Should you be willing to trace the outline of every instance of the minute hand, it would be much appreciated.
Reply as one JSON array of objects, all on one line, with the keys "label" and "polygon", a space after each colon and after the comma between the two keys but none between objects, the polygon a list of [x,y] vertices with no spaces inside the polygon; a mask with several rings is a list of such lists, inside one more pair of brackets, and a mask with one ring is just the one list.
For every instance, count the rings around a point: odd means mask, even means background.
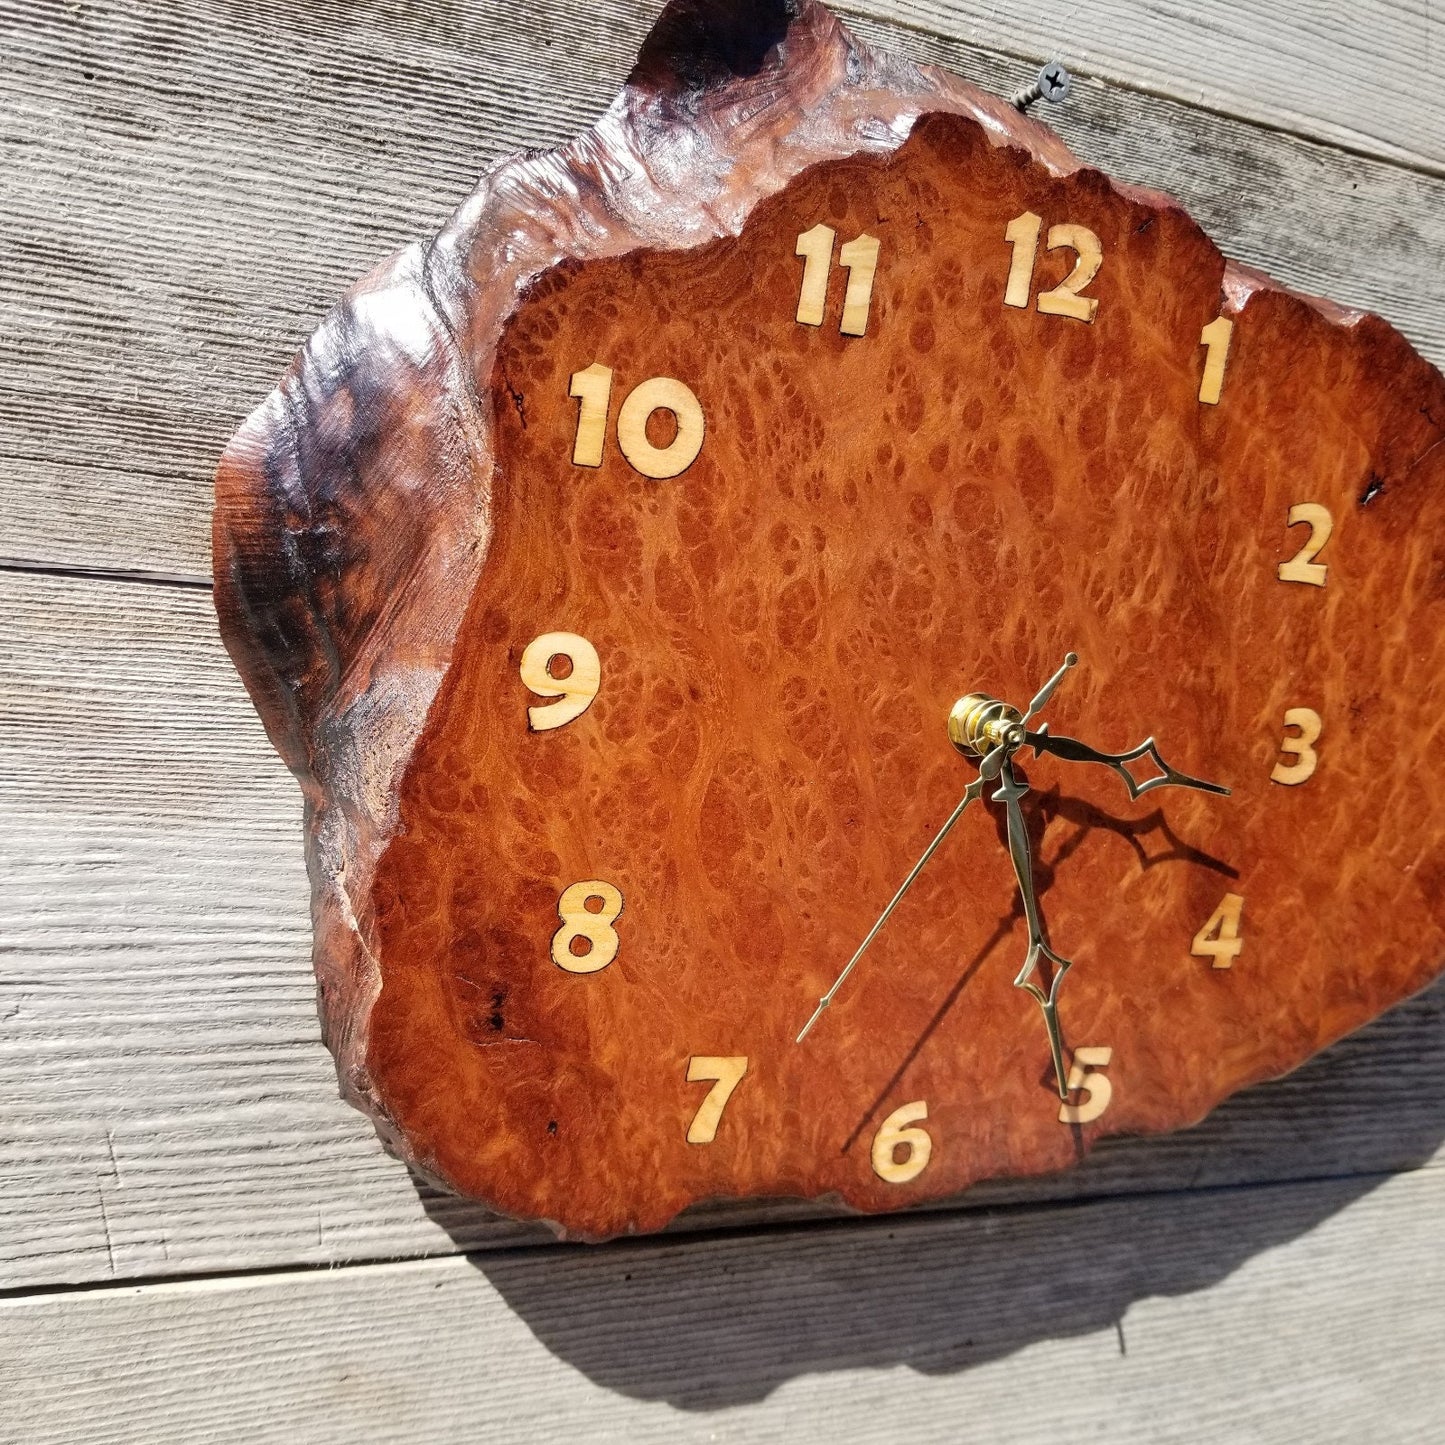
[{"label": "minute hand", "polygon": [[[1186,775],[1171,767],[1161,755],[1154,739],[1150,737],[1132,750],[1115,754],[1102,752],[1072,738],[1052,735],[1046,725],[1035,732],[1026,733],[1024,745],[1033,748],[1037,754],[1050,753],[1065,760],[1099,764],[1110,768],[1121,778],[1133,800],[1157,788],[1169,786],[1183,787],[1221,796],[1229,796],[1231,789]],[[1161,775],[1141,783],[1132,776],[1125,765],[1148,755],[1160,770]]]}]

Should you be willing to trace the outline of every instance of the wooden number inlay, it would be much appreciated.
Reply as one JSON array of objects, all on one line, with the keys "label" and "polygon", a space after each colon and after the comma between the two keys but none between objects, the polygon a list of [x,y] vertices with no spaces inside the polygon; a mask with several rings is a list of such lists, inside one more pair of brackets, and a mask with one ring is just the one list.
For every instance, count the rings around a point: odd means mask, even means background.
[{"label": "wooden number inlay", "polygon": [[1280,751],[1297,759],[1293,764],[1277,763],[1271,774],[1271,781],[1288,786],[1297,786],[1309,780],[1315,773],[1318,763],[1318,756],[1314,748],[1322,733],[1322,720],[1314,710],[1307,708],[1292,708],[1285,713],[1286,728],[1298,728],[1300,736],[1296,738],[1285,737],[1280,746]]},{"label": "wooden number inlay", "polygon": [[[555,699],[545,704],[528,707],[529,729],[539,732],[558,728],[580,716],[592,703],[600,689],[600,660],[595,648],[587,639],[571,633],[553,632],[538,637],[524,649],[520,666],[521,680],[537,696]],[[568,658],[572,668],[565,677],[555,677],[551,669],[558,658]]]},{"label": "wooden number inlay", "polygon": [[[842,334],[858,337],[866,334],[880,247],[878,238],[865,234],[843,245],[839,254],[840,263],[849,273],[840,327]],[[796,318],[801,325],[821,326],[825,318],[827,292],[836,232],[822,223],[798,236],[795,254],[806,259]]]},{"label": "wooden number inlay", "polygon": [[835,230],[821,223],[798,236],[795,254],[806,259],[796,319],[801,325],[821,326],[824,320],[827,289],[835,238]]},{"label": "wooden number inlay", "polygon": [[1204,368],[1199,394],[1199,401],[1204,404],[1218,405],[1220,401],[1230,352],[1234,323],[1231,318],[1221,316],[1202,329],[1200,344],[1207,348]]},{"label": "wooden number inlay", "polygon": [[[625,458],[641,474],[658,481],[679,475],[694,462],[702,449],[705,433],[705,418],[697,396],[683,383],[670,377],[654,377],[636,386],[623,402],[617,418],[617,442]],[[598,362],[570,376],[570,395],[580,401],[573,453],[574,465],[600,467],[603,462],[613,376],[611,369]],[[653,446],[647,435],[647,422],[653,413],[662,409],[673,414],[677,433],[665,447]]]},{"label": "wooden number inlay", "polygon": [[1242,896],[1229,893],[1195,936],[1192,943],[1191,952],[1192,956],[1213,958],[1213,969],[1229,969],[1245,945],[1239,933],[1244,900]]},{"label": "wooden number inlay", "polygon": [[[645,477],[661,480],[677,476],[689,467],[701,451],[705,429],[704,415],[697,397],[685,384],[672,378],[656,377],[642,383],[629,394],[619,412],[617,430],[619,447],[630,464]],[[649,418],[657,409],[672,412],[676,422],[676,435],[666,447],[656,447],[648,440],[646,427]]]},{"label": "wooden number inlay", "polygon": [[1067,1085],[1070,1094],[1082,1090],[1086,1097],[1078,1104],[1062,1103],[1058,1117],[1060,1122],[1071,1124],[1086,1124],[1100,1118],[1108,1108],[1112,1097],[1112,1085],[1109,1079],[1099,1071],[1111,1064],[1112,1047],[1086,1047],[1075,1050]]},{"label": "wooden number inlay", "polygon": [[[620,891],[612,884],[598,880],[572,884],[561,895],[557,907],[563,925],[552,937],[551,956],[557,966],[571,973],[588,974],[600,971],[615,959],[619,946],[618,935],[612,927],[623,909],[623,899]],[[595,909],[588,906],[594,902],[601,905]],[[586,944],[579,953],[577,944]]]},{"label": "wooden number inlay", "polygon": [[714,1141],[725,1106],[747,1070],[748,1060],[745,1056],[718,1057],[714,1056],[695,1056],[690,1059],[686,1077],[689,1082],[715,1081],[689,1126],[686,1137],[689,1144],[707,1144]]},{"label": "wooden number inlay", "polygon": [[1102,265],[1103,253],[1101,242],[1093,232],[1082,226],[1069,224],[1052,226],[1048,236],[1049,250],[1065,248],[1073,250],[1078,258],[1071,274],[1057,287],[1038,296],[1037,308],[1041,313],[1069,317],[1092,324],[1098,309],[1098,299],[1081,294],[1097,275]]},{"label": "wooden number inlay", "polygon": [[1032,294],[1032,279],[1043,219],[1035,213],[1027,212],[1011,221],[1006,230],[1006,240],[1014,247],[1005,294],[1005,305],[1027,310]]},{"label": "wooden number inlay", "polygon": [[[1103,262],[1103,249],[1099,238],[1088,228],[1073,223],[1052,226],[1048,234],[1048,250],[1069,249],[1076,253],[1077,260],[1069,276],[1058,286],[1037,296],[1037,309],[1043,314],[1064,316],[1092,323],[1097,313],[1098,299],[1081,294],[1098,274]],[[1008,224],[1005,238],[1014,248],[1004,299],[1007,306],[1026,309],[1030,302],[1033,276],[1043,221],[1036,213],[1026,212]]]},{"label": "wooden number inlay", "polygon": [[612,370],[599,362],[575,373],[570,378],[569,395],[580,402],[573,456],[574,465],[598,467],[602,464],[612,385]]},{"label": "wooden number inlay", "polygon": [[843,246],[840,252],[840,263],[850,271],[840,329],[844,335],[860,337],[866,333],[880,246],[878,239],[866,234]]},{"label": "wooden number inlay", "polygon": [[1332,516],[1328,509],[1318,503],[1301,503],[1291,507],[1288,514],[1288,526],[1309,525],[1312,531],[1308,542],[1293,558],[1279,565],[1278,574],[1280,580],[1324,587],[1327,581],[1328,567],[1315,561],[1328,543],[1333,533],[1334,524]]},{"label": "wooden number inlay", "polygon": [[916,1126],[919,1121],[926,1120],[928,1113],[926,1102],[916,1101],[904,1105],[894,1111],[883,1121],[872,1142],[871,1161],[874,1172],[887,1183],[905,1184],[918,1176],[930,1161],[933,1140],[926,1131]]}]

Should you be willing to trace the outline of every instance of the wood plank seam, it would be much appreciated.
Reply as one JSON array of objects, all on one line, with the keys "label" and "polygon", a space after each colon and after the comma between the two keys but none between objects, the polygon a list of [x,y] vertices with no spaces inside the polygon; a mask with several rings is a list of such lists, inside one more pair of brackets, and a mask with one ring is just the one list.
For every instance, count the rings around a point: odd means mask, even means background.
[{"label": "wood plank seam", "polygon": [[[316,1275],[340,1276],[448,1260],[466,1260],[479,1264],[566,1252],[593,1253],[594,1246],[560,1243],[549,1237],[513,1245],[442,1249],[422,1254],[169,1274],[145,1274],[71,1283],[0,1288],[0,1305],[77,1295],[94,1295]],[[927,1206],[890,1215],[849,1215],[777,1221],[756,1221],[739,1228],[719,1225],[701,1229],[679,1229],[614,1241],[607,1250],[654,1252],[784,1237],[799,1238],[832,1232],[857,1237],[872,1231],[887,1233],[909,1225],[942,1224],[984,1217],[979,1208],[957,1205]],[[998,1221],[1114,1205],[1147,1205],[1249,1196],[1254,1198],[1339,1183],[1360,1185],[1362,1192],[1401,1177],[1439,1169],[1440,1163],[1397,1171],[1329,1172],[1282,1179],[1134,1191],[1107,1191],[1076,1198],[1009,1202],[988,1207],[987,1219]]]}]

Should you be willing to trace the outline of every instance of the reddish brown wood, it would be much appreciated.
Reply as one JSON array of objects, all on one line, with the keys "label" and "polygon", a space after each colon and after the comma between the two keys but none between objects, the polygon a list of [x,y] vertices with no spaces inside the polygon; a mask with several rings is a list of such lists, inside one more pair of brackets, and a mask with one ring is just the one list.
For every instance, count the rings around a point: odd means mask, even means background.
[{"label": "reddish brown wood", "polygon": [[[864,50],[821,7],[692,3],[669,6],[620,101],[593,132],[559,153],[499,167],[432,246],[403,253],[344,302],[228,451],[217,480],[217,597],[224,633],[272,734],[307,790],[322,1017],[347,1090],[409,1163],[494,1207],[590,1238],[660,1226],[694,1200],[733,1194],[827,1196],[873,1211],[951,1193],[984,1176],[1063,1168],[1101,1133],[1181,1128],[1241,1086],[1286,1071],[1438,973],[1445,913],[1438,742],[1445,587],[1445,383],[1382,321],[1288,294],[1228,263],[1174,203],[1079,168],[1053,135],[958,81]],[[982,808],[964,819],[813,1036],[792,1037],[974,774],[943,734],[949,704],[976,687],[1022,704],[1071,647],[1084,658],[1048,711],[1055,730],[1116,750],[1155,734],[1171,763],[1234,786],[1230,801],[1166,791],[1133,803],[1107,772],[1029,756],[1030,812],[1053,943],[1076,960],[1060,1008],[1068,1045],[1112,1046],[1113,1103],[1098,1125],[1061,1126],[1036,1005],[1012,986],[1024,942],[999,818]],[[570,374],[600,359],[615,370],[614,403],[654,374],[685,380],[708,414],[703,455],[678,479],[646,481],[609,444],[601,469],[573,467]],[[1024,210],[1091,227],[1106,249],[1095,325],[1003,307],[1007,222]],[[819,221],[883,246],[867,336],[838,334],[845,272],[835,267],[824,328],[798,326],[796,236]],[[518,660],[531,638],[558,629],[588,636],[603,658],[602,690],[588,713],[555,733],[529,734]],[[617,962],[589,977],[564,973],[548,957],[561,890],[596,877],[624,893]],[[871,1136],[893,1108],[923,1099],[935,1150],[917,1181],[886,1185],[869,1168]],[[1280,583],[1275,568],[1306,540],[1284,518],[1303,500],[1335,513],[1327,589]],[[684,1141],[708,1085],[685,1081],[693,1054],[749,1057],[712,1145]],[[1298,789],[1270,783],[1287,708],[1323,716],[1319,773]],[[1192,936],[1229,890],[1245,895],[1244,953],[1229,972],[1189,955]],[[1222,406],[1199,406],[1199,331],[1224,309],[1238,322]],[[1038,290],[1061,281],[1069,262],[1040,249]]]}]

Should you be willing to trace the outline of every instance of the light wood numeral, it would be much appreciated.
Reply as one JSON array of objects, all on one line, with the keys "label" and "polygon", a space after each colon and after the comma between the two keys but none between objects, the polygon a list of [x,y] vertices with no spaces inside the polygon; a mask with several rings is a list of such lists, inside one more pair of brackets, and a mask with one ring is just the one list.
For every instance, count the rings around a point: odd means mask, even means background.
[{"label": "light wood numeral", "polygon": [[1278,565],[1279,580],[1323,587],[1327,583],[1328,566],[1314,562],[1331,538],[1335,525],[1328,509],[1318,503],[1301,503],[1291,507],[1288,514],[1288,526],[1309,525],[1311,529],[1310,539],[1295,557]]},{"label": "light wood numeral", "polygon": [[1207,348],[1204,368],[1199,394],[1199,401],[1204,404],[1218,405],[1220,401],[1230,353],[1234,323],[1231,318],[1221,316],[1203,328],[1201,335],[1201,345]]},{"label": "light wood numeral", "polygon": [[[615,959],[619,946],[618,936],[612,926],[623,909],[623,896],[614,885],[598,880],[572,884],[562,894],[558,904],[558,913],[563,925],[552,937],[551,956],[557,966],[571,973],[588,974],[600,971]],[[581,953],[576,952],[574,945],[580,939],[589,946]],[[596,911],[587,906],[595,900],[601,905]]]},{"label": "light wood numeral", "polygon": [[1244,898],[1230,892],[1192,940],[1191,955],[1198,957],[1212,957],[1214,970],[1228,970],[1242,951],[1244,942],[1239,934]]},{"label": "light wood numeral", "polygon": [[[585,638],[565,632],[553,632],[537,637],[524,651],[519,665],[522,682],[534,693],[555,700],[528,708],[529,728],[538,732],[559,728],[578,717],[589,708],[600,688],[600,659],[593,645]],[[558,657],[568,658],[572,670],[563,678],[554,677],[550,668]]]},{"label": "light wood numeral", "polygon": [[[871,1161],[874,1172],[886,1182],[896,1184],[906,1183],[916,1178],[927,1165],[931,1156],[933,1141],[925,1130],[912,1126],[927,1118],[928,1112],[926,1102],[917,1101],[903,1105],[894,1111],[883,1121],[872,1142]],[[897,1157],[900,1149],[907,1151],[901,1160]]]},{"label": "light wood numeral", "polygon": [[1292,708],[1285,713],[1285,726],[1299,729],[1300,737],[1292,739],[1287,736],[1280,745],[1280,751],[1298,759],[1294,764],[1277,763],[1271,774],[1271,781],[1288,786],[1297,786],[1309,780],[1315,773],[1318,763],[1318,756],[1314,748],[1322,733],[1322,720],[1316,712],[1307,708]]},{"label": "light wood numeral", "polygon": [[[700,454],[705,434],[705,418],[697,396],[683,383],[670,377],[654,377],[636,386],[623,402],[617,418],[617,441],[625,459],[641,474],[656,480],[672,478],[686,470]],[[603,463],[613,372],[599,362],[571,376],[569,394],[580,401],[572,461],[578,466],[600,467]],[[647,423],[653,411],[668,410],[676,422],[676,435],[666,447],[654,447],[647,437]]]},{"label": "light wood numeral", "polygon": [[878,239],[866,234],[844,245],[840,252],[840,263],[850,271],[840,329],[844,335],[860,337],[866,333],[880,246]]},{"label": "light wood numeral", "polygon": [[1093,232],[1079,225],[1068,224],[1052,226],[1048,238],[1049,250],[1064,248],[1073,250],[1078,258],[1072,272],[1056,289],[1039,294],[1037,307],[1040,313],[1070,317],[1092,324],[1098,309],[1098,299],[1080,294],[1097,276],[1103,261],[1102,244]]},{"label": "light wood numeral", "polygon": [[1100,1071],[1111,1063],[1113,1051],[1111,1047],[1085,1047],[1074,1050],[1073,1061],[1067,1083],[1070,1093],[1081,1090],[1087,1095],[1080,1104],[1061,1104],[1058,1117],[1060,1122],[1071,1124],[1086,1124],[1098,1119],[1105,1113],[1112,1099],[1112,1083]]},{"label": "light wood numeral", "polygon": [[[1069,276],[1058,286],[1037,296],[1039,313],[1069,317],[1091,324],[1097,315],[1098,299],[1081,295],[1098,274],[1103,262],[1102,244],[1094,233],[1079,224],[1060,224],[1052,227],[1048,234],[1048,250],[1069,249],[1076,253],[1077,261]],[[1011,221],[1006,230],[1006,239],[1014,248],[1005,294],[1006,305],[1026,310],[1029,304],[1042,220],[1036,213],[1027,212]]]},{"label": "light wood numeral", "polygon": [[[859,337],[866,334],[880,247],[879,239],[864,234],[843,245],[839,254],[840,263],[849,273],[840,328],[843,335]],[[801,325],[821,326],[825,318],[827,290],[836,235],[833,229],[821,223],[798,236],[795,254],[806,259],[796,318]]]},{"label": "light wood numeral", "polygon": [[687,1132],[686,1139],[691,1144],[707,1144],[714,1141],[725,1106],[747,1070],[748,1060],[746,1056],[694,1056],[688,1061],[687,1082],[716,1081],[704,1099]]},{"label": "light wood numeral", "polygon": [[598,467],[602,464],[612,385],[612,370],[599,362],[575,373],[570,378],[569,396],[580,400],[578,420],[573,456],[574,465]]},{"label": "light wood numeral", "polygon": [[[630,464],[645,477],[660,480],[677,476],[689,467],[701,451],[705,430],[704,414],[697,397],[685,384],[672,378],[656,377],[642,383],[629,394],[619,412],[617,430],[619,447]],[[673,441],[666,447],[654,447],[648,439],[646,429],[648,418],[657,410],[669,410],[675,418],[677,430]]]},{"label": "light wood numeral", "polygon": [[1032,278],[1042,226],[1042,218],[1035,213],[1027,212],[1011,221],[1006,230],[1006,240],[1014,247],[1005,294],[1005,305],[1021,309],[1028,309],[1032,292]]},{"label": "light wood numeral", "polygon": [[836,234],[832,228],[821,223],[798,236],[795,254],[806,259],[796,319],[798,323],[818,327],[824,322],[827,289]]}]

